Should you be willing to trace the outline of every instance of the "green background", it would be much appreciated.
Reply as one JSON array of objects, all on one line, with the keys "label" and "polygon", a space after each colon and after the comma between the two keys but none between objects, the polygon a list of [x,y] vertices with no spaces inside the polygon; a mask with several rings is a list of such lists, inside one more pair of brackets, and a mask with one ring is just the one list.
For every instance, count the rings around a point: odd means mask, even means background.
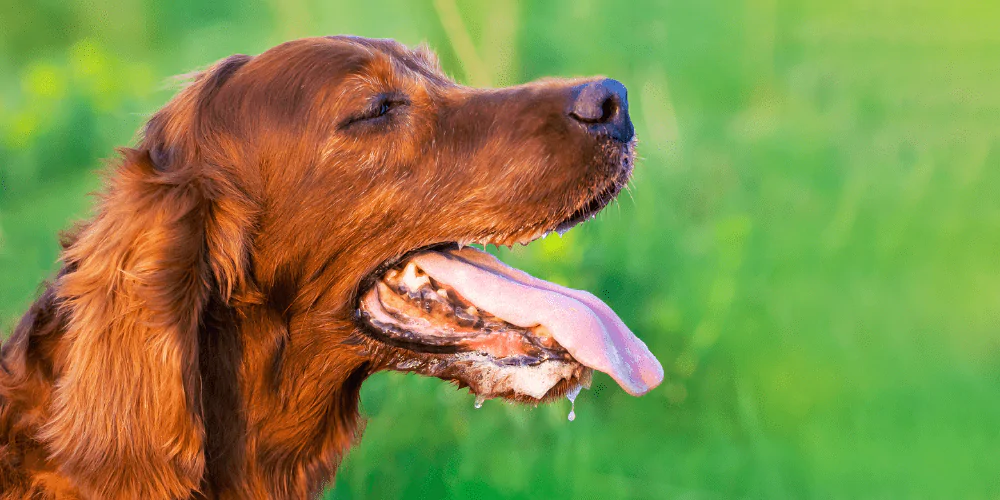
[{"label": "green background", "polygon": [[1000,483],[1000,5],[991,1],[877,1],[680,0],[627,2],[582,0],[508,2],[436,0],[351,2],[283,0],[249,4],[233,1],[0,0],[0,323],[7,332],[56,267],[58,230],[87,215],[99,168],[177,88],[170,79],[233,53],[258,53],[289,38],[344,33],[429,43],[459,82],[504,86],[545,76],[610,75],[627,84],[642,157],[629,193],[590,223],[501,257],[545,279],[592,291],[607,301],[658,356],[667,371],[665,383],[641,399],[628,396],[603,374],[578,398],[576,422],[567,422],[568,402],[526,409],[493,401],[473,410],[473,397],[437,380],[387,373],[374,376],[362,389],[367,431],[342,468],[328,498],[999,498]]}]

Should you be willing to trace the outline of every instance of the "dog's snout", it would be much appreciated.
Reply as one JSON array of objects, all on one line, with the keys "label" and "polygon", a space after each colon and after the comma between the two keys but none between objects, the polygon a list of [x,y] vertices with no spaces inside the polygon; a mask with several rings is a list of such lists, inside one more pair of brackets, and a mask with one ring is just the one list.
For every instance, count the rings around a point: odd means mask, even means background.
[{"label": "dog's snout", "polygon": [[605,134],[620,142],[628,142],[634,137],[634,130],[628,111],[627,91],[625,86],[619,81],[612,79],[605,79],[580,85],[574,88],[574,94],[568,114],[571,120],[581,123],[591,132],[597,134]]}]

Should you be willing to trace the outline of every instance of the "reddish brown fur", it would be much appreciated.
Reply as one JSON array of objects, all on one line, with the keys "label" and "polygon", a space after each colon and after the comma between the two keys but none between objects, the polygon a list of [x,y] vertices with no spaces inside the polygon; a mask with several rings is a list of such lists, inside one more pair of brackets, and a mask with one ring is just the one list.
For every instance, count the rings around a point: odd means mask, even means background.
[{"label": "reddish brown fur", "polygon": [[[357,404],[361,382],[399,351],[358,342],[354,313],[360,281],[383,262],[418,247],[448,241],[516,238],[565,219],[589,199],[628,178],[632,147],[614,149],[561,123],[569,89],[580,82],[551,80],[497,91],[460,87],[441,75],[432,56],[391,42],[337,37],[291,41],[256,57],[232,56],[204,72],[149,121],[140,145],[122,151],[122,159],[110,173],[94,218],[65,236],[62,269],[16,327],[0,359],[0,498],[311,498],[331,480],[342,456],[359,436]],[[410,102],[379,126],[346,125],[377,93],[403,94]]]}]

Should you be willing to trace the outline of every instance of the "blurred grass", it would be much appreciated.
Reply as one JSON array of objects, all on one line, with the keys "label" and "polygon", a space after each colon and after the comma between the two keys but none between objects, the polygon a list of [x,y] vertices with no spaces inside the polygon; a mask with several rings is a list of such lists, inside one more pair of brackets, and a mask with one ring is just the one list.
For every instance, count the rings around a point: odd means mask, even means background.
[{"label": "blurred grass", "polygon": [[429,43],[459,81],[505,85],[550,75],[608,74],[628,84],[642,154],[631,192],[591,223],[502,257],[538,276],[593,291],[611,304],[663,361],[666,383],[642,399],[628,397],[602,374],[578,401],[576,422],[566,422],[567,403],[532,409],[491,402],[474,411],[471,397],[435,380],[396,374],[377,374],[361,394],[368,425],[362,444],[348,457],[328,498],[995,498],[1000,496],[1000,93],[1000,5],[986,2],[911,1],[777,2],[773,0],[452,2],[446,0],[347,2],[197,2],[0,0],[0,294],[0,323],[8,330],[55,267],[57,230],[86,215],[101,158],[132,139],[141,122],[171,96],[167,78],[237,52],[256,53],[289,38],[338,32]]}]

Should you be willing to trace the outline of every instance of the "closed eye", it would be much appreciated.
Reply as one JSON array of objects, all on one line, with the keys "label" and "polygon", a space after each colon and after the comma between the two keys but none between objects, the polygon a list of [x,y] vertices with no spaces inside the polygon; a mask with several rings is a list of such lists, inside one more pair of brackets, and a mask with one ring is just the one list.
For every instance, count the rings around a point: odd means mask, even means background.
[{"label": "closed eye", "polygon": [[409,104],[409,101],[403,96],[396,94],[389,94],[380,96],[373,102],[371,106],[346,120],[342,126],[346,127],[363,122],[372,122],[389,117],[394,111]]}]

